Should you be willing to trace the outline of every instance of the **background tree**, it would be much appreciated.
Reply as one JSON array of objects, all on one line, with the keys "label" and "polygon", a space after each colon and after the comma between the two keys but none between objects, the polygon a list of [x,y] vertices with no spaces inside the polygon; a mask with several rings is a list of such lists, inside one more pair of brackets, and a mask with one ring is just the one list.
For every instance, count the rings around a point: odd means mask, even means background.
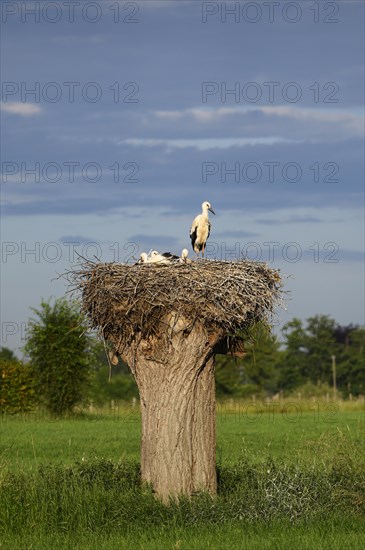
[{"label": "background tree", "polygon": [[317,384],[324,383],[332,385],[332,355],[337,355],[339,351],[339,347],[334,336],[336,325],[335,321],[328,316],[322,315],[317,315],[307,319],[306,334],[304,345],[307,352],[307,371],[312,382]]},{"label": "background tree", "polygon": [[342,345],[336,357],[337,361],[337,383],[344,396],[364,394],[365,390],[365,328],[352,325],[345,327],[337,326],[335,336],[343,337]]},{"label": "background tree", "polygon": [[306,382],[309,376],[308,363],[308,351],[306,347],[306,334],[301,319],[294,318],[283,327],[285,350],[282,355],[279,367],[278,380],[278,385],[279,389],[290,391]]},{"label": "background tree", "polygon": [[112,400],[128,400],[139,397],[138,388],[133,377],[130,372],[127,366],[120,357],[117,365],[110,366],[107,357],[107,351],[102,343],[100,342],[95,345],[96,359],[92,373],[90,393],[91,400],[97,405],[101,405]]},{"label": "background tree", "polygon": [[280,388],[291,391],[305,384],[314,384],[329,390],[333,383],[332,372],[332,356],[336,357],[337,387],[345,396],[350,393],[357,395],[364,392],[365,386],[365,374],[363,366],[365,361],[365,328],[354,325],[340,326],[329,316],[317,315],[307,319],[305,328],[301,320],[295,318],[284,326],[285,341],[285,348],[279,370],[279,379],[278,384]]},{"label": "background tree", "polygon": [[253,394],[274,393],[277,387],[278,369],[282,352],[280,350],[280,344],[275,335],[273,335],[268,327],[261,323],[258,323],[243,335],[244,347],[246,354],[244,358],[236,358],[228,356],[217,356],[215,365],[216,385],[216,391],[218,396],[225,396],[248,397]]},{"label": "background tree", "polygon": [[261,390],[271,393],[275,392],[277,388],[278,370],[282,353],[280,350],[280,344],[276,336],[270,332],[270,328],[262,323],[258,323],[251,328],[246,338],[245,350],[247,354],[242,362],[244,382],[255,386]]},{"label": "background tree", "polygon": [[13,351],[8,348],[4,347],[1,347],[0,350],[0,360],[17,361],[17,358]]},{"label": "background tree", "polygon": [[244,382],[243,375],[242,359],[237,359],[233,357],[221,355],[217,355],[215,362],[215,371],[216,391],[217,397],[225,397],[236,396],[239,394]]},{"label": "background tree", "polygon": [[65,299],[57,299],[53,305],[48,302],[42,301],[40,310],[32,309],[38,318],[29,320],[27,335],[27,340],[24,350],[29,357],[34,374],[36,393],[53,414],[60,415],[73,409],[75,405],[81,402],[85,396],[88,388],[91,366],[95,360],[95,339],[88,334],[85,320],[80,313],[78,305]]}]

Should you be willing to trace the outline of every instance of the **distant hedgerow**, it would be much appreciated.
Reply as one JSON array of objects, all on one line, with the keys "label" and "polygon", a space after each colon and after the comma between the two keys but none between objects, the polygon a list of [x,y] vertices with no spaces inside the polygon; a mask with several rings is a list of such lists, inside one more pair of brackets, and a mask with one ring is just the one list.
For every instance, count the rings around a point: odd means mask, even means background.
[{"label": "distant hedgerow", "polygon": [[0,411],[10,413],[25,412],[31,410],[35,403],[36,399],[35,394],[33,373],[29,365],[23,364],[22,362],[15,360],[0,359]]}]

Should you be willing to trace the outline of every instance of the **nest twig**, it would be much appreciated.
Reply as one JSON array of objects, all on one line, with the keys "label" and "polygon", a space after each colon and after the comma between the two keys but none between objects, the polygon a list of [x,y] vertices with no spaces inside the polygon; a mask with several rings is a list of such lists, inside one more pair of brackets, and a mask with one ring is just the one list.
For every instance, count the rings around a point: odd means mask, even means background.
[{"label": "nest twig", "polygon": [[167,265],[147,264],[127,265],[115,263],[94,263],[86,260],[67,274],[73,290],[80,291],[82,296],[82,306],[88,317],[92,328],[97,328],[104,338],[120,342],[127,345],[137,334],[143,338],[160,335],[168,313],[176,313],[193,324],[199,320],[209,330],[219,330],[225,333],[234,333],[240,330],[246,330],[253,324],[259,321],[268,321],[281,297],[281,279],[277,270],[272,269],[263,263],[245,260],[231,262],[206,260],[183,264],[178,261]]}]

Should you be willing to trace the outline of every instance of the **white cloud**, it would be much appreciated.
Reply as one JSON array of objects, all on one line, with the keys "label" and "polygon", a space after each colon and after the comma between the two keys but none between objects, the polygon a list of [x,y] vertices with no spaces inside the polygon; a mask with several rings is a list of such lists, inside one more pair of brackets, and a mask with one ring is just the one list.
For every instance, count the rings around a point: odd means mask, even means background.
[{"label": "white cloud", "polygon": [[166,147],[168,152],[174,149],[179,149],[194,148],[201,151],[213,149],[226,149],[232,147],[238,147],[260,145],[262,144],[267,145],[278,143],[289,142],[293,143],[295,141],[272,136],[268,137],[260,137],[238,138],[234,137],[226,138],[209,138],[187,139],[155,139],[131,138],[122,140],[118,142],[118,146],[124,144],[139,147]]},{"label": "white cloud", "polygon": [[39,106],[34,104],[17,102],[10,102],[6,103],[0,103],[0,110],[12,114],[23,116],[31,116],[36,115],[42,112],[42,108]]},{"label": "white cloud", "polygon": [[292,106],[264,106],[256,108],[261,112],[270,116],[271,115],[291,118],[306,121],[313,121],[332,124],[344,124],[357,135],[363,135],[364,129],[364,115],[353,111],[345,110],[336,110],[334,109],[325,111],[320,109],[306,108],[300,108]]},{"label": "white cloud", "polygon": [[179,119],[184,117],[185,111],[155,111],[154,114],[159,118],[171,120]]},{"label": "white cloud", "polygon": [[270,117],[274,116],[306,122],[314,122],[345,127],[350,134],[357,137],[363,135],[364,131],[364,113],[356,110],[327,109],[299,107],[291,105],[256,105],[254,106],[235,106],[229,107],[207,108],[198,107],[186,109],[179,111],[154,111],[156,117],[167,120],[174,120],[186,118],[192,118],[201,123],[211,123],[220,121],[226,117],[241,115],[258,112]]},{"label": "white cloud", "polygon": [[198,107],[196,108],[190,108],[181,110],[165,111],[154,111],[155,116],[162,119],[181,119],[187,117],[192,118],[200,122],[212,122],[225,116],[233,115],[238,113],[243,114],[249,111],[250,107],[231,107],[209,108],[204,108]]}]

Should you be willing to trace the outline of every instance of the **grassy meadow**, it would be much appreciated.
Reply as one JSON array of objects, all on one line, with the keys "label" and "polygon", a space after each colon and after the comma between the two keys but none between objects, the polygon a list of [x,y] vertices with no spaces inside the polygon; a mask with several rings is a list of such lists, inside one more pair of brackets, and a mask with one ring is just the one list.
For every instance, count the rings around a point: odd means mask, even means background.
[{"label": "grassy meadow", "polygon": [[41,411],[21,415],[3,416],[0,421],[0,549],[75,549],[184,549],[287,548],[365,548],[365,477],[364,402],[284,401],[279,403],[225,402],[217,405],[217,444],[218,498],[212,499],[204,494],[166,506],[156,500],[149,487],[140,485],[139,462],[140,417],[137,406],[123,405],[84,412],[57,421]]}]

